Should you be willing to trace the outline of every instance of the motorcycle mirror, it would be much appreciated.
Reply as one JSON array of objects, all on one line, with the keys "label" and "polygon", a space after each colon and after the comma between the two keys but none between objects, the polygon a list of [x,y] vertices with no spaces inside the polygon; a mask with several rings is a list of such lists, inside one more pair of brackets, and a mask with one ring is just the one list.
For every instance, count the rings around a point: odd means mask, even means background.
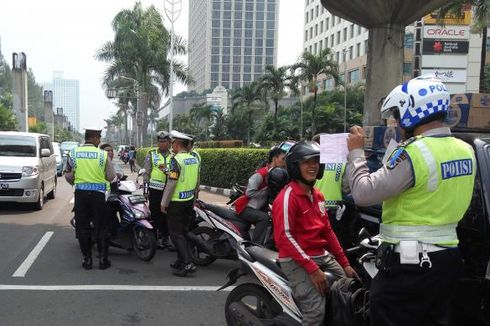
[{"label": "motorcycle mirror", "polygon": [[358,240],[361,241],[365,239],[371,239],[371,236],[367,229],[363,227],[359,232],[358,236]]},{"label": "motorcycle mirror", "polygon": [[140,169],[138,172],[138,176],[144,175],[143,174],[147,171],[145,169]]}]

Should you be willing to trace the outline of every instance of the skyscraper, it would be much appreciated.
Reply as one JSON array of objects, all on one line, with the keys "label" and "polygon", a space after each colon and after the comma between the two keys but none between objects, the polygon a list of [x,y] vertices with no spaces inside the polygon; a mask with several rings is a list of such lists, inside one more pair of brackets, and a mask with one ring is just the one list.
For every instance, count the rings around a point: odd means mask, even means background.
[{"label": "skyscraper", "polygon": [[43,83],[42,85],[44,90],[49,90],[53,91],[53,109],[56,113],[56,108],[63,108],[63,114],[67,116],[68,120],[76,131],[80,131],[80,110],[79,87],[79,81],[75,80],[63,79],[63,73],[58,71],[53,73],[53,83]]},{"label": "skyscraper", "polygon": [[252,82],[261,76],[266,65],[277,65],[277,36],[279,0],[189,0],[189,70],[196,83],[189,88],[198,92],[221,85],[228,89],[239,88]]}]

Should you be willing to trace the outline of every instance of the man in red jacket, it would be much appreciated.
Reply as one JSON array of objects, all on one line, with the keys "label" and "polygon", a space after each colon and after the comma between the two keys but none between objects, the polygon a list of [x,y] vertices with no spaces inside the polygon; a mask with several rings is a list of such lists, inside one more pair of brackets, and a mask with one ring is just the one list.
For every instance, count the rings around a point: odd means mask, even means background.
[{"label": "man in red jacket", "polygon": [[303,325],[322,325],[325,317],[325,295],[329,288],[324,271],[328,270],[339,277],[359,277],[350,265],[330,225],[325,206],[325,199],[321,192],[313,187],[316,180],[322,177],[324,167],[319,164],[320,150],[316,143],[309,141],[301,141],[291,148],[286,157],[287,170],[291,181],[279,194],[273,203],[272,212],[274,227],[274,237],[282,269],[289,279],[293,294],[303,314]]}]

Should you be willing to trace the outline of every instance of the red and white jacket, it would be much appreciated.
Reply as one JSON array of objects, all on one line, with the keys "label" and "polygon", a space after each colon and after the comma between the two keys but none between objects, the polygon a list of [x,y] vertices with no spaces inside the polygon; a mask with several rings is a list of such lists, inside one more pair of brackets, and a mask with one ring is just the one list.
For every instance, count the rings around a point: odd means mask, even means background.
[{"label": "red and white jacket", "polygon": [[323,194],[317,189],[313,188],[312,193],[308,195],[296,181],[292,181],[284,188],[281,191],[274,201],[272,208],[272,213],[274,228],[274,238],[279,254],[279,258],[291,258],[301,266],[309,273],[315,272],[319,267],[311,257],[324,255],[326,250],[333,255],[342,267],[349,265],[348,261],[329,222],[328,215],[325,208],[325,200]]}]

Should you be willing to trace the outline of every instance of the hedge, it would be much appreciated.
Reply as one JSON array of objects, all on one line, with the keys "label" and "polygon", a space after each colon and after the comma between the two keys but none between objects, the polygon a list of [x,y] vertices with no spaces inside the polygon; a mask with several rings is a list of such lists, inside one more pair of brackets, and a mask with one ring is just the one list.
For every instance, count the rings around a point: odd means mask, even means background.
[{"label": "hedge", "polygon": [[[197,149],[202,158],[201,175],[201,184],[214,187],[229,188],[236,182],[246,184],[247,180],[252,174],[267,158],[268,149],[230,148],[225,149]],[[146,155],[151,148],[142,148],[137,150],[137,162],[139,166],[143,166],[144,159]]]},{"label": "hedge", "polygon": [[238,148],[243,147],[243,141],[241,140],[226,140],[224,141],[201,141],[197,142],[197,146],[200,148]]}]

